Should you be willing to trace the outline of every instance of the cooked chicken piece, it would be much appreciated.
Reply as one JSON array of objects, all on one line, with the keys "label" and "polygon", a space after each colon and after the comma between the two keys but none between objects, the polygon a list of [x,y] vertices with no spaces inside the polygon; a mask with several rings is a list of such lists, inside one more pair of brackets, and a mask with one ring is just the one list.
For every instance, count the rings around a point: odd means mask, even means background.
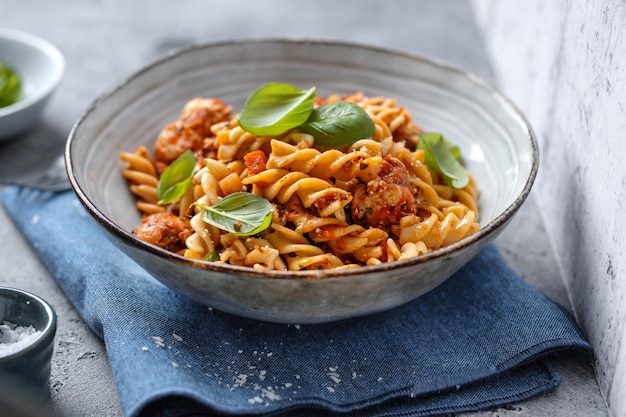
[{"label": "cooked chicken piece", "polygon": [[179,118],[165,127],[160,133],[155,143],[154,154],[156,163],[169,164],[189,148],[195,153],[202,149],[204,139],[212,135],[210,130],[211,126],[217,123],[230,120],[231,106],[226,106],[221,100],[212,98],[196,98],[189,101],[183,109]]},{"label": "cooked chicken piece", "polygon": [[362,225],[382,228],[394,224],[398,224],[403,216],[416,213],[417,209],[414,191],[410,183],[407,170],[403,163],[395,158],[388,156],[381,162],[378,177],[364,184],[357,185],[355,190],[351,209],[353,221]]},{"label": "cooked chicken piece", "polygon": [[145,216],[142,220],[142,224],[135,228],[133,233],[142,240],[153,244],[172,252],[178,252],[185,249],[185,241],[193,232],[189,220],[169,213],[162,212]]}]

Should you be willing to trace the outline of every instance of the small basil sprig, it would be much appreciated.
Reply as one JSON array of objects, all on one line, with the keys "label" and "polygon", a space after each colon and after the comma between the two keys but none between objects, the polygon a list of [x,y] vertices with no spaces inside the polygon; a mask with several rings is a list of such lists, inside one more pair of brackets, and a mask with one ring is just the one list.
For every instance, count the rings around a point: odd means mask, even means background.
[{"label": "small basil sprig", "polygon": [[315,137],[315,142],[320,145],[325,147],[332,148],[339,147],[353,143],[361,139],[372,137],[375,132],[375,127],[374,123],[367,113],[358,105],[354,103],[343,101],[339,101],[318,108],[313,111],[305,123],[298,127],[304,132],[310,134]]},{"label": "small basil sprig", "polygon": [[458,189],[465,187],[469,183],[469,178],[465,170],[458,160],[460,157],[460,152],[459,148],[447,141],[441,134],[437,133],[424,132],[419,135],[418,148],[424,150],[425,154],[425,161],[427,166],[439,173],[442,174],[446,183],[451,186]]},{"label": "small basil sprig", "polygon": [[168,204],[183,196],[191,185],[196,162],[195,156],[191,150],[187,150],[182,154],[164,170],[159,180],[157,187],[157,192],[158,204]]},{"label": "small basil sprig", "polygon": [[7,66],[1,63],[0,64],[0,108],[14,104],[21,98],[21,92],[22,90],[20,78],[17,73]]},{"label": "small basil sprig", "polygon": [[272,222],[273,214],[273,205],[266,199],[253,193],[243,192],[237,192],[228,195],[221,199],[211,206],[195,204],[203,210],[203,221],[237,236],[248,236],[256,234],[268,228]]},{"label": "small basil sprig", "polygon": [[341,101],[333,103],[314,109],[315,86],[307,91],[289,84],[269,83],[256,90],[246,101],[240,115],[239,124],[243,129],[251,133],[262,136],[279,135],[297,127],[314,137],[316,143],[324,147],[333,148],[350,144],[362,139],[373,136],[375,129],[375,125],[369,116],[361,107],[354,103]]},{"label": "small basil sprig", "polygon": [[315,87],[308,90],[303,90],[290,84],[274,83],[268,83],[258,89],[249,96],[242,109],[239,119],[239,125],[245,130],[256,135],[262,136],[279,135],[304,123],[312,112],[314,107]]}]

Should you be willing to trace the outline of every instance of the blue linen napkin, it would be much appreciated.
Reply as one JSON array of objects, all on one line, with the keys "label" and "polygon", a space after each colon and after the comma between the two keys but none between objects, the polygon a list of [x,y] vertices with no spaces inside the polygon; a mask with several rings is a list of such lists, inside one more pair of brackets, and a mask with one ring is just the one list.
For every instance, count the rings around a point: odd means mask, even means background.
[{"label": "blue linen napkin", "polygon": [[152,416],[269,415],[328,416],[342,414],[365,416],[424,416],[482,409],[519,401],[557,387],[561,379],[549,363],[549,355],[566,349],[588,352],[592,349],[566,311],[524,282],[508,267],[494,246],[489,246],[450,279],[427,295],[390,311],[334,323],[302,326],[266,323],[229,315],[199,304],[164,287],[111,244],[75,198],[73,192],[53,193],[9,186],[2,196],[2,204],[89,326],[104,341],[124,412],[129,417]]}]

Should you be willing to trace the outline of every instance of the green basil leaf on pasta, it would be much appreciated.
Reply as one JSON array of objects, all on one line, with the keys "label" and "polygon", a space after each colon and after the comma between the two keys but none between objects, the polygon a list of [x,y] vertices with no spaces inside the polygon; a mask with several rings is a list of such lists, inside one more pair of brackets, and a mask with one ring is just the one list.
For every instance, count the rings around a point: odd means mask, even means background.
[{"label": "green basil leaf on pasta", "polygon": [[215,262],[220,260],[219,252],[215,251],[213,251],[206,254],[203,260],[209,262]]},{"label": "green basil leaf on pasta", "polygon": [[458,160],[460,157],[460,149],[447,141],[441,134],[437,133],[423,132],[420,136],[417,148],[425,151],[425,161],[427,166],[439,173],[442,174],[447,184],[458,189],[465,187],[469,183],[469,178],[465,170]]},{"label": "green basil leaf on pasta", "polygon": [[0,108],[11,105],[20,100],[22,90],[20,78],[16,72],[8,66],[0,63]]},{"label": "green basil leaf on pasta", "polygon": [[191,185],[196,162],[195,156],[191,150],[188,150],[182,154],[164,170],[159,180],[157,187],[157,192],[158,204],[168,204],[173,202],[182,197]]},{"label": "green basil leaf on pasta", "polygon": [[460,148],[456,145],[443,138],[443,140],[455,159],[459,161],[461,160],[461,153]]},{"label": "green basil leaf on pasta", "polygon": [[329,148],[335,148],[350,144],[362,139],[368,138],[373,136],[375,132],[375,127],[374,123],[365,110],[358,105],[354,103],[343,101],[339,101],[318,108],[313,111],[306,122],[300,126],[300,130],[313,136],[316,144]]},{"label": "green basil leaf on pasta", "polygon": [[203,211],[203,221],[237,236],[248,236],[256,234],[268,228],[272,222],[273,214],[273,205],[266,199],[253,193],[243,192],[238,192],[227,195],[211,206],[197,204]]},{"label": "green basil leaf on pasta", "polygon": [[239,125],[245,130],[256,135],[265,136],[280,135],[293,128],[297,127],[306,121],[313,110],[315,93],[315,86],[308,90],[303,90],[293,85],[281,83],[268,83],[259,88],[249,96],[242,109],[239,119]]}]

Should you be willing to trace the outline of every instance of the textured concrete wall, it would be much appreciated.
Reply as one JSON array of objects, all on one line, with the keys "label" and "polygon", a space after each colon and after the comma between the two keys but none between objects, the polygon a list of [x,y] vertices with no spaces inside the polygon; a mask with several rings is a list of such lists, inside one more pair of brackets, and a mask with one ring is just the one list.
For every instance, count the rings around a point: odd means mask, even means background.
[{"label": "textured concrete wall", "polygon": [[597,376],[600,386],[614,416],[626,416],[626,212],[626,8],[624,1],[598,0],[575,1],[559,0],[527,0],[523,2],[499,2],[487,0],[473,0],[474,11],[484,36],[500,88],[520,106],[536,130],[540,144],[541,168],[533,193],[552,242],[563,277],[579,322],[595,347]]}]

